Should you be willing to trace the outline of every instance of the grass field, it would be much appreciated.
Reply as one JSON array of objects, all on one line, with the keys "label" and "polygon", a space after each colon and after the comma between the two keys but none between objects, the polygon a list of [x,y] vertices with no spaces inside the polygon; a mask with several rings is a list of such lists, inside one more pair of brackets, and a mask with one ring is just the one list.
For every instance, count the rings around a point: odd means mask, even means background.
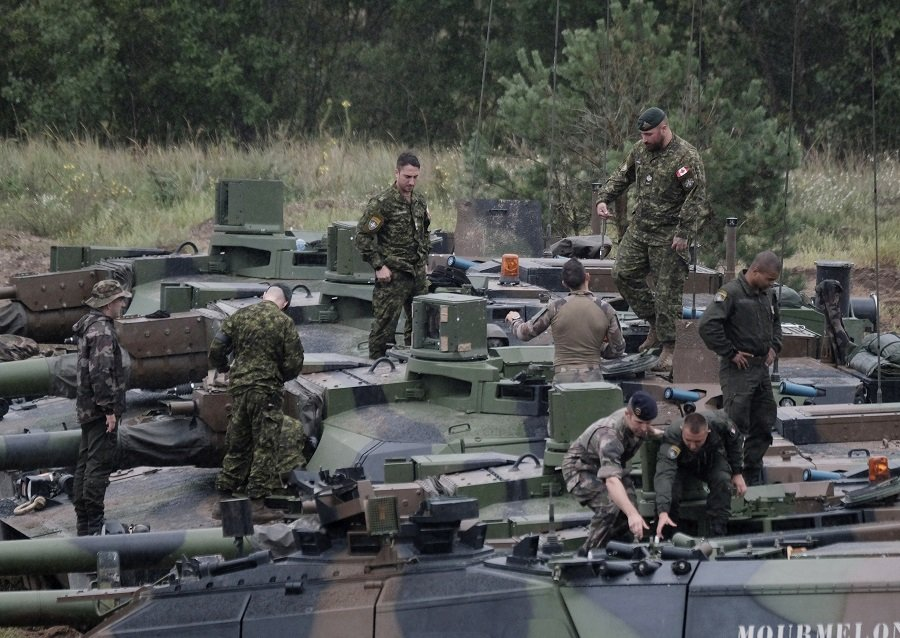
[{"label": "grass field", "polygon": [[[368,197],[390,182],[398,148],[380,142],[354,143],[325,138],[311,141],[276,140],[262,146],[211,145],[105,147],[90,139],[66,140],[40,139],[28,142],[10,140],[0,143],[0,225],[60,243],[155,246],[172,249],[187,238],[186,233],[212,216],[215,183],[222,178],[281,179],[285,185],[285,223],[288,228],[325,229],[332,220],[357,220]],[[851,259],[858,267],[875,265],[874,163],[870,157],[838,161],[824,153],[806,155],[800,168],[790,175],[788,214],[798,220],[802,229],[798,252],[786,261],[789,267],[809,265],[816,259]],[[423,164],[418,190],[426,197],[433,220],[432,228],[454,229],[456,200],[470,196],[471,182],[460,147],[417,151]],[[879,158],[877,168],[879,263],[894,268],[900,261],[900,165],[896,156]]]}]

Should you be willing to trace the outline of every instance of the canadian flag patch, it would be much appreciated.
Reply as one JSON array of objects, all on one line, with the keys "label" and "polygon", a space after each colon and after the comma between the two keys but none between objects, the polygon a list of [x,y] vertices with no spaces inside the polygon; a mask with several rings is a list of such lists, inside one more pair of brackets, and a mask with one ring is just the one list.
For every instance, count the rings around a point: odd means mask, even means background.
[{"label": "canadian flag patch", "polygon": [[679,179],[680,178],[684,177],[690,170],[691,169],[687,166],[683,166],[676,171],[676,175]]}]

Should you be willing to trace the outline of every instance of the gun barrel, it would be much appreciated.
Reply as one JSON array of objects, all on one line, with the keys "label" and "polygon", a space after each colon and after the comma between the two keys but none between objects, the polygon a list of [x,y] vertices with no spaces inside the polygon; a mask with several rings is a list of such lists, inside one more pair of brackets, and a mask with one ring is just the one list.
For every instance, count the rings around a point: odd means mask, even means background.
[{"label": "gun barrel", "polygon": [[[0,542],[0,575],[7,576],[29,574],[51,574],[71,572],[84,572],[97,570],[97,551],[114,551],[119,552],[121,569],[170,568],[180,557],[210,554],[221,554],[227,558],[235,558],[239,554],[233,538],[223,536],[222,528],[204,528],[204,529],[58,538],[48,538],[7,541]],[[246,538],[248,548],[251,539]]]},{"label": "gun barrel", "polygon": [[0,470],[32,470],[36,468],[73,466],[77,460],[81,437],[80,429],[52,432],[34,432],[27,434],[7,435],[0,437]]},{"label": "gun barrel", "polygon": [[95,625],[101,619],[92,600],[84,600],[60,602],[59,598],[75,594],[78,590],[38,590],[38,591],[4,592],[0,594],[0,618],[5,626],[32,626],[39,623],[45,625],[59,624],[76,625]]}]

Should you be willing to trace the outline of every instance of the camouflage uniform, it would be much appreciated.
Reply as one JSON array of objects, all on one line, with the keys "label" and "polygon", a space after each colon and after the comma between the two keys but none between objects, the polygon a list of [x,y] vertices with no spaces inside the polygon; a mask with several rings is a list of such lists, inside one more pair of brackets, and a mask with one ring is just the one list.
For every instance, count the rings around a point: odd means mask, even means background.
[{"label": "camouflage uniform", "polygon": [[413,191],[410,202],[406,201],[394,184],[369,201],[357,227],[355,243],[363,259],[376,270],[385,265],[393,272],[390,282],[376,282],[373,294],[374,319],[369,338],[369,358],[377,358],[385,354],[388,344],[394,342],[396,327],[402,309],[405,313],[405,344],[411,346],[411,305],[414,296],[427,293],[428,287],[425,268],[429,251],[428,230],[429,218],[426,203],[422,197]]},{"label": "camouflage uniform", "polygon": [[110,414],[121,417],[125,409],[126,375],[123,367],[122,354],[113,319],[93,308],[73,326],[73,331],[78,341],[76,414],[81,427],[81,440],[74,478],[72,500],[76,514],[76,529],[79,536],[99,533],[104,521],[104,499],[110,476],[115,467],[117,433],[107,431],[106,416]]},{"label": "camouflage uniform", "polygon": [[[714,302],[707,307],[699,323],[699,333],[707,347],[720,356],[719,380],[723,393],[726,413],[737,425],[744,437],[744,474],[748,485],[756,485],[762,481],[763,456],[772,442],[771,431],[775,423],[777,410],[766,360],[770,347],[777,353],[781,350],[782,337],[779,311],[775,291],[754,289],[745,279],[746,269],[736,279],[725,284],[714,297]],[[739,369],[731,360],[739,350],[754,355],[746,369]]]},{"label": "camouflage uniform", "polygon": [[625,422],[626,409],[622,408],[612,414],[593,423],[572,443],[562,461],[562,472],[568,491],[583,505],[589,506],[594,512],[588,537],[583,549],[605,546],[611,540],[626,536],[629,531],[627,517],[610,498],[604,481],[611,477],[619,477],[630,499],[635,502],[634,485],[626,469],[626,464],[637,452],[644,439],[634,434]]},{"label": "camouflage uniform", "polygon": [[742,473],[742,439],[734,423],[721,411],[701,412],[709,424],[709,434],[703,446],[694,453],[683,443],[681,430],[682,420],[677,421],[666,428],[658,453],[654,482],[655,488],[657,513],[669,513],[672,518],[676,518],[685,475],[692,476],[708,484],[709,489],[706,512],[711,532],[717,535],[724,535],[730,513],[732,476]]},{"label": "camouflage uniform", "polygon": [[[263,498],[282,485],[278,471],[278,445],[283,419],[282,405],[285,380],[295,377],[302,369],[304,351],[293,321],[271,301],[264,300],[258,304],[245,307],[226,319],[210,346],[209,365],[221,372],[229,371],[229,393],[233,399],[229,424],[226,436],[226,454],[215,486],[221,491],[239,491],[246,484],[247,495],[252,499]],[[232,351],[235,357],[229,370],[227,358]]]},{"label": "camouflage uniform", "polygon": [[602,358],[611,359],[621,357],[625,351],[625,341],[614,309],[606,301],[596,298],[591,291],[574,291],[565,297],[552,300],[546,308],[528,322],[518,318],[512,322],[512,331],[519,340],[528,341],[550,328],[554,334],[554,365],[556,382],[598,381],[603,379],[600,363]]},{"label": "camouflage uniform", "polygon": [[[607,181],[598,194],[598,200],[609,204],[625,192],[632,183],[636,185],[634,213],[618,248],[613,274],[618,291],[637,315],[655,326],[657,338],[662,342],[674,342],[676,320],[681,314],[683,290],[688,271],[688,253],[674,251],[671,246],[674,237],[685,238],[690,245],[695,233],[706,221],[710,213],[707,199],[705,171],[699,153],[694,147],[678,136],[673,136],[669,145],[658,151],[648,151],[641,142],[635,144],[622,165]],[[655,279],[655,291],[651,290],[647,281],[648,274]]]}]

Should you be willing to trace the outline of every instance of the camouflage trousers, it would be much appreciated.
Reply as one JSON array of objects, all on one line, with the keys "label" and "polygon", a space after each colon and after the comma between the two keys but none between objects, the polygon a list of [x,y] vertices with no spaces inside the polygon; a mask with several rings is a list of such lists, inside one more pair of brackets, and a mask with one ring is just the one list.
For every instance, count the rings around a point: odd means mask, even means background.
[{"label": "camouflage trousers", "polygon": [[222,469],[216,480],[216,488],[221,491],[241,491],[245,484],[247,495],[252,499],[263,498],[282,486],[278,464],[279,452],[279,442],[284,415],[282,411],[283,397],[282,392],[264,388],[253,388],[234,392],[230,419],[226,435],[226,454],[222,463]]},{"label": "camouflage trousers", "polygon": [[304,448],[308,438],[301,422],[287,415],[282,415],[282,425],[279,440],[276,468],[279,477],[284,475],[299,467],[305,468],[307,460],[304,455]]},{"label": "camouflage trousers", "polygon": [[391,282],[375,282],[372,302],[374,317],[369,338],[369,357],[375,359],[385,355],[389,343],[395,343],[396,328],[401,312],[405,315],[404,341],[406,345],[411,345],[412,325],[412,300],[415,296],[427,293],[428,287],[424,269],[415,274],[399,271],[393,271]]},{"label": "camouflage trousers", "polygon": [[76,532],[79,536],[99,534],[104,521],[104,501],[110,475],[115,468],[116,446],[117,436],[116,432],[108,433],[105,417],[81,424],[81,442],[74,476],[72,500],[76,514]]},{"label": "camouflage trousers", "polygon": [[763,458],[773,440],[771,432],[775,424],[777,413],[768,367],[761,361],[752,361],[747,369],[739,369],[728,359],[720,358],[719,377],[724,399],[724,411],[734,421],[744,438],[743,465],[745,479],[748,485],[756,485],[762,483]]},{"label": "camouflage trousers", "polygon": [[[620,243],[612,275],[617,289],[638,317],[654,325],[657,337],[663,343],[675,341],[676,322],[681,315],[683,303],[683,291],[688,272],[687,260],[668,245],[652,245],[638,237],[634,229],[629,227]],[[650,287],[648,276],[652,277],[656,289]]]},{"label": "camouflage trousers", "polygon": [[[604,481],[599,479],[594,470],[574,470],[564,462],[562,470],[568,491],[583,505],[590,507],[594,512],[586,541],[582,546],[583,550],[605,547],[610,540],[631,539],[627,517],[610,498]],[[634,486],[630,478],[626,476],[621,479],[630,500],[636,502]]]}]

